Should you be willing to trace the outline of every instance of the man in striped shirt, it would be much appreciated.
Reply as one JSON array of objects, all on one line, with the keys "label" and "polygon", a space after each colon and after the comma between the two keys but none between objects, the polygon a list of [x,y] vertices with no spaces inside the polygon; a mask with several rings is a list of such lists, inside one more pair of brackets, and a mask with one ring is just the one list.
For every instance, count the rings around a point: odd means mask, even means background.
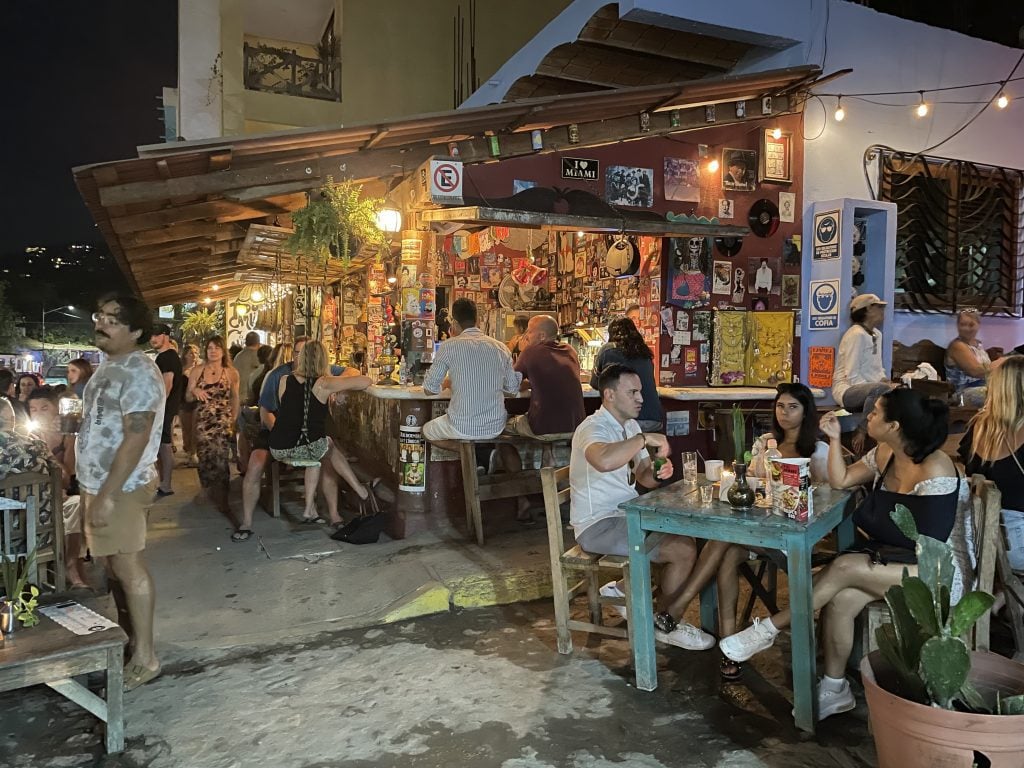
[{"label": "man in striped shirt", "polygon": [[503,431],[507,418],[504,402],[504,394],[514,395],[519,392],[522,376],[513,370],[511,354],[505,344],[482,333],[477,327],[477,308],[473,301],[461,297],[453,303],[451,314],[452,337],[442,342],[423,384],[426,394],[437,394],[448,385],[452,391],[448,412],[424,424],[423,435],[426,440],[443,449],[458,451],[457,440],[491,440]]}]

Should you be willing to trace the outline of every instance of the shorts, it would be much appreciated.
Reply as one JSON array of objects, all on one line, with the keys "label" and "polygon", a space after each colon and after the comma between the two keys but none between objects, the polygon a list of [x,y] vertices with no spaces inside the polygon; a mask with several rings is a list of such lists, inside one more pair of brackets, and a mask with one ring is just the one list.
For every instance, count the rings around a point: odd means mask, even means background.
[{"label": "shorts", "polygon": [[130,492],[123,493],[115,500],[113,513],[105,527],[93,528],[90,524],[89,508],[95,496],[83,490],[80,495],[82,507],[82,526],[88,549],[93,556],[101,557],[119,554],[131,554],[145,550],[148,515],[155,492],[155,484],[146,484]]},{"label": "shorts", "polygon": [[65,535],[81,533],[81,495],[73,495],[65,499],[62,506],[62,513]]},{"label": "shorts", "polygon": [[[584,551],[592,554],[613,555],[629,557],[627,524],[626,517],[616,515],[603,518],[592,524],[581,533],[576,536],[576,542]],[[651,562],[660,562],[660,544],[649,551]]]},{"label": "shorts", "polygon": [[494,439],[501,433],[496,433],[480,436],[470,436],[456,430],[451,424],[447,412],[425,423],[422,429],[423,438],[429,442],[444,440],[483,441]]},{"label": "shorts", "polygon": [[264,428],[260,428],[251,442],[251,450],[265,450],[269,451],[270,447],[269,445],[270,431]]},{"label": "shorts", "polygon": [[526,413],[521,415],[513,416],[508,419],[504,432],[511,435],[517,435],[527,437],[538,437],[532,430]]}]

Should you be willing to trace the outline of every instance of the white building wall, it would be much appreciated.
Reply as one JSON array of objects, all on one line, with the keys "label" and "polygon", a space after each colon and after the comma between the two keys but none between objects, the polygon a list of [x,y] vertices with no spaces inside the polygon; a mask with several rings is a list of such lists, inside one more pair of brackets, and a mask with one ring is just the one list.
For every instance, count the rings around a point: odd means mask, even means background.
[{"label": "white building wall", "polygon": [[178,52],[179,136],[187,141],[219,137],[223,136],[223,63],[221,55],[221,13],[219,0],[179,0],[178,33],[179,48]]}]

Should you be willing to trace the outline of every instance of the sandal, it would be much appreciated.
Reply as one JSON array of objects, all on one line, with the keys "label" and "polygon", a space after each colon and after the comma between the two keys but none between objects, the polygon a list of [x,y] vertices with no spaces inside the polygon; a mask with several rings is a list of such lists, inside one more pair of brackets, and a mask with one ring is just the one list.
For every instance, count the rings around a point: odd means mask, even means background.
[{"label": "sandal", "polygon": [[131,691],[155,679],[160,676],[163,670],[159,665],[156,670],[152,670],[140,664],[132,663],[124,669],[124,678],[123,687],[125,692]]},{"label": "sandal", "polygon": [[318,515],[311,517],[306,517],[304,516],[300,518],[300,524],[312,525],[325,524],[326,522],[323,518]]},{"label": "sandal", "polygon": [[723,656],[720,662],[719,670],[722,679],[728,681],[737,681],[742,675],[742,664]]},{"label": "sandal", "polygon": [[376,496],[374,490],[379,483],[381,478],[376,477],[365,484],[368,494],[366,498],[362,500],[362,504],[365,505],[363,514],[370,516],[381,513],[381,506],[380,501]]},{"label": "sandal", "polygon": [[231,534],[231,540],[235,542],[243,542],[248,540],[253,535],[253,531],[251,529],[241,528]]}]

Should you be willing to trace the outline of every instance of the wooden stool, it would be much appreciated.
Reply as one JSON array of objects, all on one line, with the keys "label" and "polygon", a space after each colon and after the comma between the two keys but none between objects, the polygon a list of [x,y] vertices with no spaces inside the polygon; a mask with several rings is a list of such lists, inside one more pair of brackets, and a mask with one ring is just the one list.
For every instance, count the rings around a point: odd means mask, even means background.
[{"label": "wooden stool", "polygon": [[[589,554],[576,545],[566,550],[563,535],[563,527],[559,507],[569,498],[570,492],[568,487],[569,467],[557,469],[546,467],[540,470],[541,482],[544,497],[550,557],[558,652],[566,655],[572,651],[571,630],[591,632],[627,639],[632,643],[629,626],[608,626],[603,623],[602,604],[625,606],[628,614],[630,596],[628,557]],[[623,583],[624,598],[607,598],[600,595],[601,571],[613,571]],[[572,599],[583,592],[587,594],[590,621],[580,621],[570,618],[570,606]],[[571,586],[567,580],[575,579]]]},{"label": "wooden stool", "polygon": [[559,433],[540,437],[515,436],[502,434],[495,438],[476,441],[458,441],[466,509],[467,532],[471,538],[475,532],[478,545],[484,545],[482,522],[481,502],[506,498],[516,498],[540,491],[539,471],[535,469],[525,469],[520,472],[478,476],[476,466],[475,445],[479,443],[501,445],[511,445],[515,447],[542,447],[542,462],[553,462],[553,450],[556,444],[571,442],[572,433]]}]

